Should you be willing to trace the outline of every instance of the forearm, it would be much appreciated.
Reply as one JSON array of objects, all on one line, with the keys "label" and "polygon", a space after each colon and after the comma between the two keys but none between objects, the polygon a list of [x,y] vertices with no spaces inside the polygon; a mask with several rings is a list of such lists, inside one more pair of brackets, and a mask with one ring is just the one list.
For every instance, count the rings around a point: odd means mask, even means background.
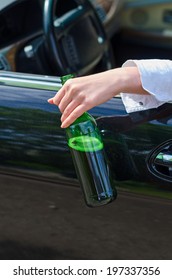
[{"label": "forearm", "polygon": [[62,120],[62,127],[64,128],[70,125],[78,117],[86,111],[90,109],[107,101],[122,92],[129,92],[143,94],[147,94],[145,90],[143,90],[140,79],[140,76],[137,67],[131,67],[121,68],[117,68],[96,74],[91,75],[82,77],[78,77],[67,81],[65,84],[54,97],[48,100],[49,103],[57,105],[62,113],[61,122]]},{"label": "forearm", "polygon": [[[168,100],[172,99],[172,89],[171,85],[172,69],[172,61],[163,61],[161,66],[161,60],[152,61],[148,60],[141,60],[138,66],[136,61],[130,61],[124,65],[126,67],[117,68],[96,74],[82,77],[78,77],[67,81],[65,84],[54,97],[47,101],[50,103],[57,105],[62,113],[62,117],[61,119],[63,128],[68,126],[86,111],[109,100],[117,95],[121,94],[121,96],[127,112],[131,112],[141,110],[158,107]],[[164,87],[166,91],[163,91]]]},{"label": "forearm", "polygon": [[122,92],[122,93],[126,93],[139,94],[147,95],[149,94],[142,86],[140,74],[137,67],[135,66],[130,66],[132,67],[117,68],[113,70],[109,70],[114,72],[113,73],[112,79],[114,79],[114,83],[115,95],[116,95]]}]

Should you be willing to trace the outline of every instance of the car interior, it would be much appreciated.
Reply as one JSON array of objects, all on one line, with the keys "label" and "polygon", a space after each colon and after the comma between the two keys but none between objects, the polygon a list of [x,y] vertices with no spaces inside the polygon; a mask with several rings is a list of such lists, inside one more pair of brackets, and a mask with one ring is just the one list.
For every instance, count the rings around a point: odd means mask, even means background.
[{"label": "car interior", "polygon": [[102,71],[115,67],[120,67],[126,59],[157,58],[171,58],[172,56],[170,48],[172,40],[172,4],[168,1],[146,1],[141,0],[137,1],[129,0],[122,1],[116,0],[93,0],[89,1],[73,0],[60,1],[38,0],[14,0],[5,2],[0,11],[0,70],[46,75],[59,76],[72,72],[78,75],[83,75],[95,72]]}]

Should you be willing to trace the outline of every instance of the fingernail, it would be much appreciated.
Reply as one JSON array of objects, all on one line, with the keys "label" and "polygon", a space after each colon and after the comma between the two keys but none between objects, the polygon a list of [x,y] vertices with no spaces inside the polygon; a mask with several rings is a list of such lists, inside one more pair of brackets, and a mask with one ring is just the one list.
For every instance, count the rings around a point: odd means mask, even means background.
[{"label": "fingernail", "polygon": [[65,123],[65,122],[61,124],[61,128],[66,128],[67,127]]},{"label": "fingernail", "polygon": [[53,104],[54,104],[53,99],[54,98],[51,98],[47,100],[48,103]]}]

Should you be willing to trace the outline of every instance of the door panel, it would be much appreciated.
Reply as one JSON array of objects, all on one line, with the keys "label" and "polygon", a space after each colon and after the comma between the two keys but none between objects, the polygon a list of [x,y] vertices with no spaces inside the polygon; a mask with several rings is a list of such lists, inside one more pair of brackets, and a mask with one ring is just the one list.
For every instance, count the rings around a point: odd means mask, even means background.
[{"label": "door panel", "polygon": [[48,104],[47,99],[54,95],[54,91],[3,85],[1,82],[0,91],[0,225],[0,259],[172,259],[172,244],[168,241],[172,233],[172,227],[171,218],[169,214],[172,210],[172,199],[171,183],[162,181],[151,174],[147,166],[147,158],[157,146],[170,139],[172,126],[171,104],[167,104],[157,111],[141,113],[130,116],[126,114],[124,107],[120,98],[115,98],[104,104],[95,108],[90,112],[96,117],[100,117],[97,121],[103,137],[115,184],[118,190],[118,197],[114,202],[104,207],[90,209],[85,205],[66,142],[65,131],[60,128],[60,113],[56,107]]}]

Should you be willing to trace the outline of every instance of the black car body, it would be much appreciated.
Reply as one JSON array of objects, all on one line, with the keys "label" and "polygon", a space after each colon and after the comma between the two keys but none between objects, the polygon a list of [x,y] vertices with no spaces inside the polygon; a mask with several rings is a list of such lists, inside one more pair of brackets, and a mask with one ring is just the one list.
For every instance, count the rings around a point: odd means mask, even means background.
[{"label": "black car body", "polygon": [[[126,1],[123,5],[119,5],[118,1],[112,1],[113,15],[107,14],[99,2],[93,1],[104,29],[96,31],[105,37],[105,48],[94,52],[94,64],[89,62],[90,56],[86,58],[82,52],[78,56],[74,46],[71,54],[68,48],[63,54],[63,46],[59,44],[58,54],[48,50],[51,37],[47,39],[46,27],[42,27],[45,22],[45,12],[44,1],[18,0],[0,11],[0,65],[1,69],[0,76],[0,259],[172,259],[172,220],[171,216],[172,206],[172,103],[165,104],[161,107],[128,115],[119,96],[93,109],[89,112],[96,118],[103,138],[113,177],[118,193],[117,199],[106,206],[95,208],[89,208],[85,205],[66,140],[65,131],[60,128],[60,113],[57,107],[48,105],[47,99],[55,94],[61,86],[59,76],[73,70],[81,75],[120,66],[127,58],[164,58],[171,59],[170,12],[172,8],[171,1],[144,1]],[[149,17],[152,9],[157,10],[157,16],[162,13],[163,22],[157,22],[158,29],[149,26]],[[76,8],[70,4],[78,1],[69,1],[66,7],[62,1],[53,1],[61,8],[60,13],[69,13],[65,9],[72,10]],[[80,39],[80,33],[74,32],[69,36],[70,48],[74,38],[84,52],[85,47]],[[86,30],[89,38],[92,34],[90,22],[86,19],[86,29],[83,25],[80,31]],[[58,59],[63,58],[57,65],[51,63],[56,55]],[[79,58],[80,66],[76,60],[72,65],[70,55],[74,58]],[[62,68],[64,57],[66,68]],[[92,48],[95,43],[93,34]]]}]

